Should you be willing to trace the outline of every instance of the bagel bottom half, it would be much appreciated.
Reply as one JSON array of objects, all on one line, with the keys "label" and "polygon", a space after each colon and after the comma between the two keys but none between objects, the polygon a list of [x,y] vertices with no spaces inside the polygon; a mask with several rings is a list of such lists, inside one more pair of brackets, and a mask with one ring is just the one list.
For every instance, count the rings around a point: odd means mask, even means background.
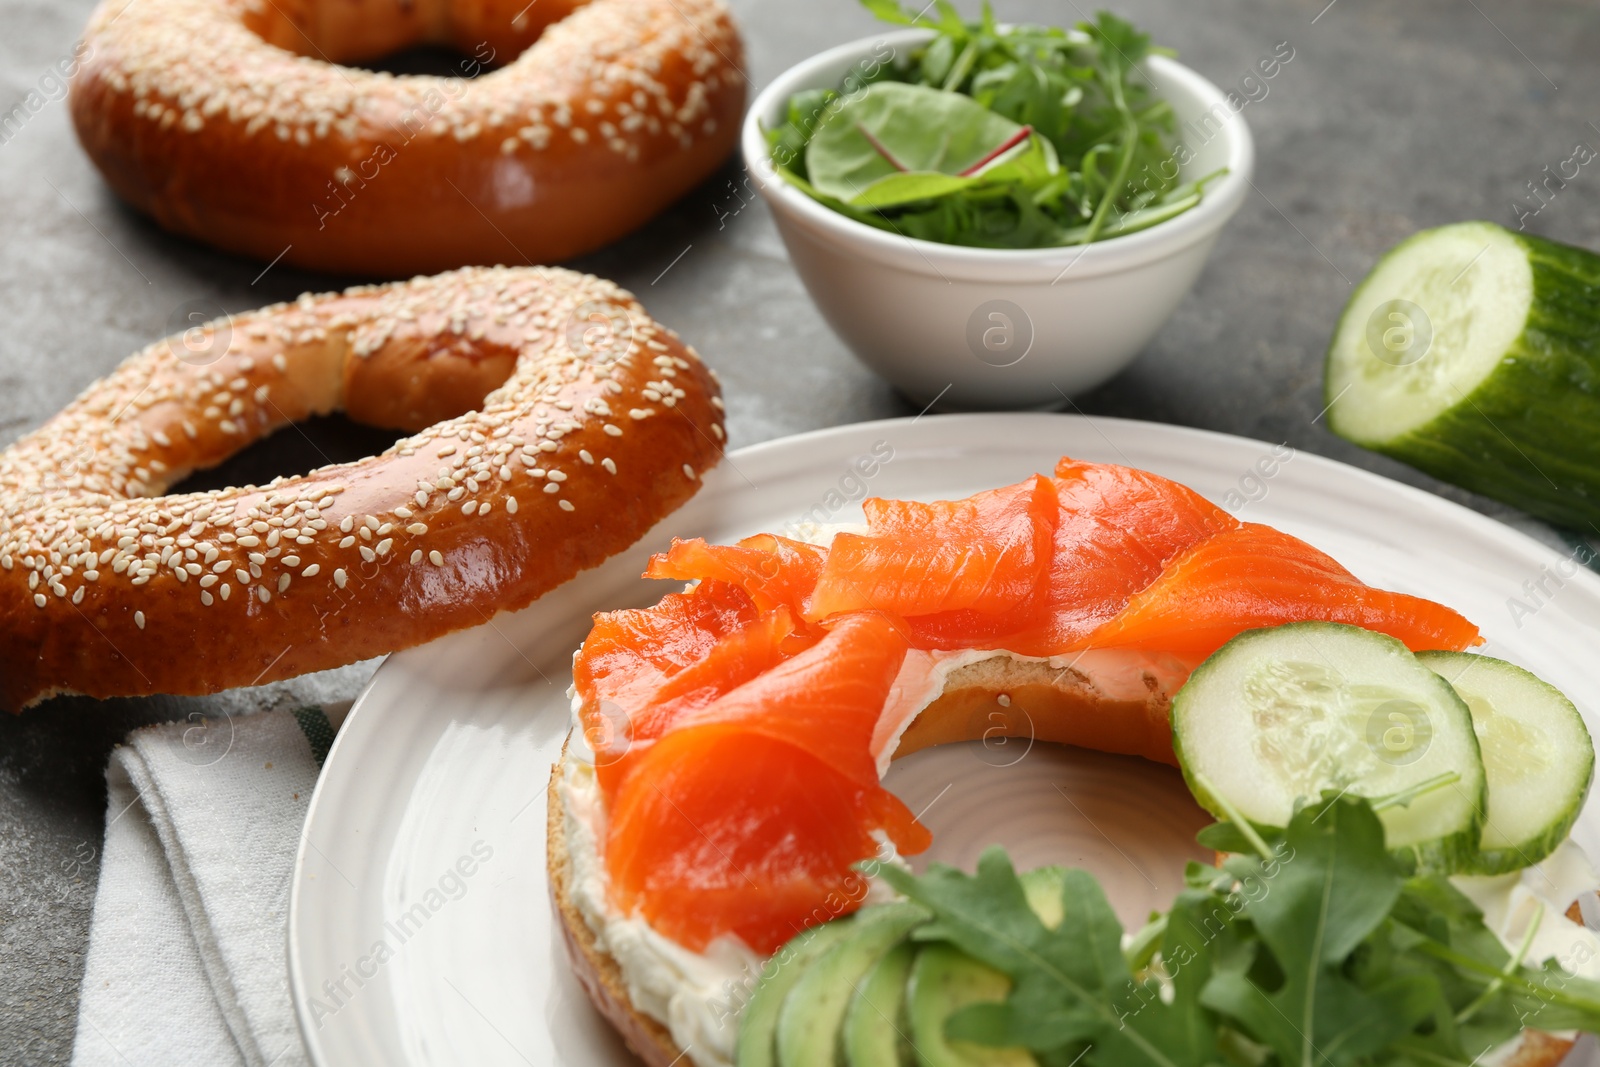
[{"label": "bagel bottom half", "polygon": [[[1172,765],[1169,718],[1171,693],[1152,684],[1145,701],[1116,700],[1102,694],[1089,676],[1076,670],[998,656],[952,670],[942,691],[905,730],[895,751],[896,758],[933,745],[1006,736],[1024,736],[1144,757]],[[578,982],[635,1055],[649,1067],[667,1067],[686,1062],[687,1051],[680,1048],[665,1025],[633,1006],[622,971],[578,907],[572,892],[572,862],[566,836],[566,807],[559,787],[569,753],[564,746],[561,763],[553,766],[547,794],[547,864],[553,908]],[[1528,1029],[1509,1053],[1492,1057],[1495,1067],[1556,1067],[1574,1046],[1574,1040]]]}]

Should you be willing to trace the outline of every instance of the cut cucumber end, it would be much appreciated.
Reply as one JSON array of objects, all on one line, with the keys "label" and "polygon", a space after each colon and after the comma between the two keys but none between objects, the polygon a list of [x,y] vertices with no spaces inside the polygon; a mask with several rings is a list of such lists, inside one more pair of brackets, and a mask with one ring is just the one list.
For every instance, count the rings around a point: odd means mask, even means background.
[{"label": "cut cucumber end", "polygon": [[1199,666],[1171,705],[1175,753],[1192,791],[1203,806],[1222,818],[1230,807],[1256,825],[1286,827],[1297,806],[1332,790],[1376,799],[1402,793],[1453,775],[1455,780],[1381,812],[1390,849],[1413,852],[1420,864],[1434,869],[1453,870],[1476,852],[1485,801],[1485,777],[1469,710],[1450,685],[1391,637],[1341,623],[1307,622],[1245,632]]},{"label": "cut cucumber end", "polygon": [[1488,807],[1478,852],[1466,865],[1472,873],[1497,874],[1527,867],[1547,857],[1567,836],[1586,799],[1594,771],[1594,746],[1579,712],[1564,695],[1526,670],[1492,657],[1454,652],[1423,652],[1417,658],[1450,682],[1467,704],[1480,745],[1488,789]]},{"label": "cut cucumber end", "polygon": [[1511,231],[1489,222],[1465,222],[1418,233],[1390,251],[1354,292],[1341,317],[1327,357],[1325,386],[1330,429],[1355,443],[1376,449],[1422,426],[1462,402],[1490,375],[1525,329],[1534,297],[1533,275],[1526,248]]}]

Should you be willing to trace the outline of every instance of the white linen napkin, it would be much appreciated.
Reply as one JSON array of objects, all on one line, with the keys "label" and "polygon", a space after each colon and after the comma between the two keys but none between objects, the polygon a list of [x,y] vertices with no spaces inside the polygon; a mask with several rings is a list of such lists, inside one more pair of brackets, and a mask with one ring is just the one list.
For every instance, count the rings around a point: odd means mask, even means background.
[{"label": "white linen napkin", "polygon": [[107,770],[109,794],[106,837],[92,920],[72,1063],[76,1067],[116,1067],[195,1064],[210,1067],[303,1067],[307,1062],[286,982],[286,923],[292,867],[318,771],[349,703],[159,724],[136,731],[114,751]]}]

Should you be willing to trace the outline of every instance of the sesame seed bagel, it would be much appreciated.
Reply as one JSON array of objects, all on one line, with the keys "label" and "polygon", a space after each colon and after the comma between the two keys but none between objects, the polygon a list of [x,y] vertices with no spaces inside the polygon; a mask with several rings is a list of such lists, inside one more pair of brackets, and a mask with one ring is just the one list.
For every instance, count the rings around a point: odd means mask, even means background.
[{"label": "sesame seed bagel", "polygon": [[[695,354],[615,285],[586,275],[543,268],[474,268],[409,282],[314,296],[232,317],[147,348],[92,385],[59,415],[0,453],[0,706],[13,711],[51,695],[197,694],[284,678],[412,646],[515,608],[631,544],[698,489],[700,474],[718,461],[724,436],[717,385]],[[252,487],[164,496],[167,487],[292,421],[341,409],[358,422],[416,432],[378,456]]]},{"label": "sesame seed bagel", "polygon": [[[741,43],[722,0],[475,0],[471,3],[424,0],[103,0],[84,31],[84,62],[71,91],[71,112],[82,144],[117,194],[170,230],[245,255],[329,271],[396,277],[478,263],[558,261],[592,250],[632,230],[708,176],[731,152],[745,101]],[[398,76],[339,65],[368,60],[425,42],[451,46],[470,56],[459,64],[466,75],[505,63],[481,77]]]}]

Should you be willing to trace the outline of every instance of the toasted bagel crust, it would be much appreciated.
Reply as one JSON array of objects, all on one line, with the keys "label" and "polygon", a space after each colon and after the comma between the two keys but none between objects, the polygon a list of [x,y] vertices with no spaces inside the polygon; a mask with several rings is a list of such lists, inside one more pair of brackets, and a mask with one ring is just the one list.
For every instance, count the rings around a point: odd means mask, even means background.
[{"label": "toasted bagel crust", "polygon": [[[555,764],[547,791],[547,865],[552,904],[577,979],[601,1014],[612,1024],[632,1052],[650,1067],[669,1067],[684,1055],[664,1025],[633,1008],[617,962],[602,949],[595,934],[576,907],[571,892],[571,861],[566,847],[565,808],[559,789],[563,764]],[[568,758],[564,745],[562,759]]]}]

